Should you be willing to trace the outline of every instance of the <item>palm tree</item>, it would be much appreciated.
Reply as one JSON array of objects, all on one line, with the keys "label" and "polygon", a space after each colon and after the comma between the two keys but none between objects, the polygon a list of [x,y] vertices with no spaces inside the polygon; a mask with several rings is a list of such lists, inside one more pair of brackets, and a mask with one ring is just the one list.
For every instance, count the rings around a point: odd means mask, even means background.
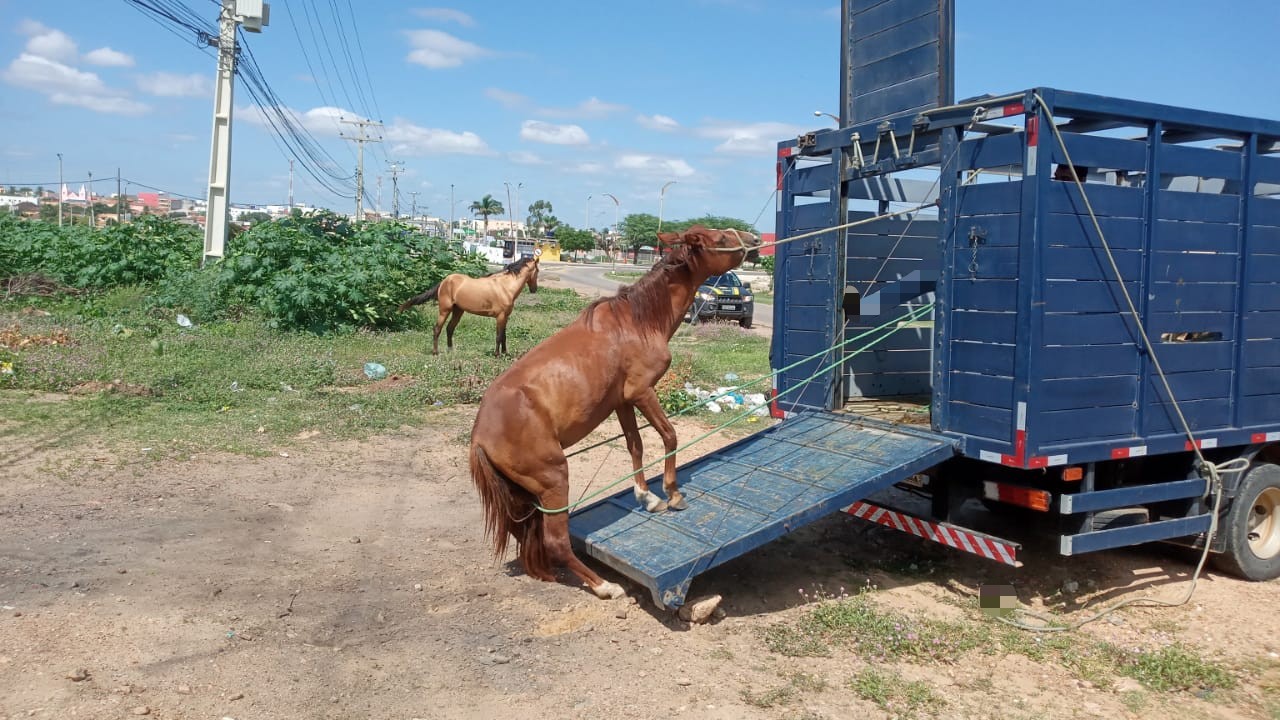
[{"label": "palm tree", "polygon": [[488,223],[490,215],[500,215],[505,212],[502,203],[494,198],[489,194],[485,194],[481,200],[475,201],[469,206],[469,210],[476,216],[482,216],[484,236],[488,237]]},{"label": "palm tree", "polygon": [[553,211],[552,205],[549,201],[543,200],[539,200],[528,206],[529,215],[526,223],[528,227],[537,228],[542,231],[548,229],[546,221],[551,215]]}]

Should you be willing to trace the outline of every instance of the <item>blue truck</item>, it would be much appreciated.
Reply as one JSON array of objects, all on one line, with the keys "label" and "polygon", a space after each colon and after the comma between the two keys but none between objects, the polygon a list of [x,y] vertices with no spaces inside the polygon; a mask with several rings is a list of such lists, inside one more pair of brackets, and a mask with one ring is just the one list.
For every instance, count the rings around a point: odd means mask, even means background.
[{"label": "blue truck", "polygon": [[[960,507],[977,499],[993,513],[1014,511],[1037,518],[1022,529],[1053,536],[1063,557],[1161,540],[1207,551],[1219,569],[1253,581],[1280,578],[1280,122],[1040,87],[955,102],[951,82],[953,18],[950,0],[845,0],[842,10],[841,126],[778,143],[778,195],[773,348],[775,425],[680,467],[679,477],[690,506],[685,512],[650,515],[637,508],[629,490],[573,513],[570,532],[581,550],[649,589],[658,606],[679,607],[697,575],[827,514],[843,512],[1004,564],[1019,565],[1020,543],[956,521]],[[888,421],[865,410],[886,403],[919,411]],[[895,487],[925,499],[923,509],[888,503]],[[875,336],[874,348],[851,342]]]}]

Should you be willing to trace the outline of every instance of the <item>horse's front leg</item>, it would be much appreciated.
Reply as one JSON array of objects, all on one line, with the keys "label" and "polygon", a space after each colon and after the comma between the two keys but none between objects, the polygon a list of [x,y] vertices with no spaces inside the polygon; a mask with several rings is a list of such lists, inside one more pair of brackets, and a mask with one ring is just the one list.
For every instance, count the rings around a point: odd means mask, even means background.
[{"label": "horse's front leg", "polygon": [[507,352],[506,339],[506,327],[509,314],[498,314],[496,318],[497,323],[495,356],[499,357]]},{"label": "horse's front leg", "polygon": [[677,438],[675,430],[662,408],[655,389],[650,387],[638,398],[635,404],[659,434],[663,442],[666,456],[664,463],[664,477],[663,486],[669,508],[675,510],[684,510],[687,506],[684,496],[678,491],[675,452],[677,445]]},{"label": "horse's front leg", "polygon": [[633,480],[635,484],[634,493],[637,500],[649,512],[661,512],[667,510],[667,503],[662,500],[648,489],[641,469],[643,464],[643,445],[635,415],[635,406],[630,404],[624,404],[617,409],[616,413],[626,441],[628,450],[632,460],[634,475]]}]

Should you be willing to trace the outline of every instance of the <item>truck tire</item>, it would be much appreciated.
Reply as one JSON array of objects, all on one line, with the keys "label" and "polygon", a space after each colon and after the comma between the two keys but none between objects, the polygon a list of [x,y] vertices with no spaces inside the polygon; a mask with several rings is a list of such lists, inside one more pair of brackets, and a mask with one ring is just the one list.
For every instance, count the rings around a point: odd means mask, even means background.
[{"label": "truck tire", "polygon": [[744,329],[751,329],[753,324],[753,316],[747,316],[740,319],[739,322],[740,327]]},{"label": "truck tire", "polygon": [[1220,524],[1219,531],[1223,535],[1224,551],[1214,557],[1214,564],[1219,570],[1251,581],[1264,581],[1280,577],[1280,466],[1266,463],[1256,465],[1249,470],[1242,480],[1238,491]]}]

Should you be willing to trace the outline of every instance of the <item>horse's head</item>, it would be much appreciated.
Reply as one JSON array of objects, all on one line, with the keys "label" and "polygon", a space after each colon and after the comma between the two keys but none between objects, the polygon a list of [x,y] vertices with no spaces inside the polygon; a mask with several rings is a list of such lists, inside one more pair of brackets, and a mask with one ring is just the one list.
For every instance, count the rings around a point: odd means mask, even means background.
[{"label": "horse's head", "polygon": [[748,232],[731,229],[713,229],[696,225],[681,233],[659,233],[658,239],[666,245],[684,245],[687,253],[687,262],[698,282],[708,277],[725,273],[741,265],[749,252],[762,244],[757,236]]},{"label": "horse's head", "polygon": [[537,293],[538,289],[539,262],[541,253],[541,249],[534,249],[533,256],[524,269],[526,283],[530,293]]}]

